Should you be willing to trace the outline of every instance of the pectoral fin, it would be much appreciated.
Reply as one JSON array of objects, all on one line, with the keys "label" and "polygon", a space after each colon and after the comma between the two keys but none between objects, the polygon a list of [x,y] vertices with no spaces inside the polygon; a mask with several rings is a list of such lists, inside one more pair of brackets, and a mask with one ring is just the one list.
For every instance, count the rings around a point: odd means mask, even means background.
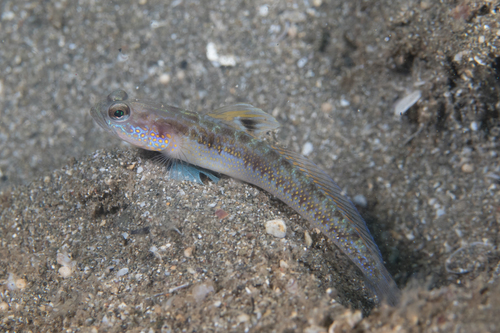
[{"label": "pectoral fin", "polygon": [[170,170],[169,178],[174,180],[181,181],[189,181],[204,185],[204,184],[201,178],[201,174],[211,180],[216,183],[221,179],[215,175],[210,171],[205,169],[188,164],[180,162],[175,162],[171,164],[169,171]]}]

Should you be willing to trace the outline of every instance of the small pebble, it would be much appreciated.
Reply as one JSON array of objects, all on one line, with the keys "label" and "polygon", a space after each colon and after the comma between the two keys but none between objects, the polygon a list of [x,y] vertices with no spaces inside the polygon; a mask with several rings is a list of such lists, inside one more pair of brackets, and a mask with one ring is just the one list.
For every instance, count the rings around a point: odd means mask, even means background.
[{"label": "small pebble", "polygon": [[180,81],[184,80],[185,76],[186,76],[185,71],[181,70],[177,72],[176,76],[179,81]]},{"label": "small pebble", "polygon": [[184,251],[184,256],[188,258],[191,258],[193,255],[193,247],[187,247]]},{"label": "small pebble", "polygon": [[137,168],[137,174],[139,174],[143,172],[143,167],[141,166]]},{"label": "small pebble", "polygon": [[284,238],[286,235],[286,226],[284,220],[280,219],[275,219],[277,220],[273,220],[267,221],[265,225],[267,233],[274,236],[278,238]]},{"label": "small pebble", "polygon": [[312,3],[314,7],[320,7],[322,4],[322,0],[313,0]]},{"label": "small pebble", "polygon": [[14,12],[10,11],[6,11],[2,14],[1,18],[2,20],[7,21],[13,20],[15,17],[15,16]]},{"label": "small pebble", "polygon": [[164,73],[159,76],[159,82],[164,85],[168,85],[168,84],[170,81],[170,75],[166,73]]},{"label": "small pebble", "polygon": [[303,68],[307,63],[308,62],[308,58],[306,57],[304,57],[302,58],[297,61],[297,65],[299,68]]},{"label": "small pebble", "polygon": [[474,172],[474,166],[472,164],[466,163],[467,164],[463,164],[461,168],[462,172],[466,173],[470,173]]},{"label": "small pebble", "polygon": [[350,102],[343,97],[342,97],[340,101],[340,105],[343,107],[346,107],[350,105]]},{"label": "small pebble", "polygon": [[8,310],[9,308],[8,303],[5,302],[1,302],[0,305],[0,312],[4,312]]},{"label": "small pebble", "polygon": [[471,121],[470,127],[472,131],[477,131],[479,128],[479,124],[477,122],[473,121],[472,123]]},{"label": "small pebble", "polygon": [[215,43],[211,42],[209,42],[206,47],[206,56],[209,61],[218,61],[219,59]]},{"label": "small pebble", "polygon": [[61,277],[63,278],[67,278],[71,276],[72,274],[72,270],[70,266],[61,266],[58,271]]},{"label": "small pebble", "polygon": [[263,5],[259,7],[259,15],[263,17],[266,17],[268,15],[269,11],[269,7],[267,5]]},{"label": "small pebble", "polygon": [[313,242],[312,237],[311,237],[309,232],[307,231],[304,232],[305,243],[307,247],[310,247],[311,246]]},{"label": "small pebble", "polygon": [[361,207],[366,208],[367,206],[367,200],[363,195],[359,194],[353,198],[353,202],[357,205]]},{"label": "small pebble", "polygon": [[420,8],[423,10],[425,10],[431,7],[432,3],[432,2],[428,0],[425,0],[420,3]]},{"label": "small pebble", "polygon": [[329,112],[333,111],[333,105],[331,103],[325,102],[326,103],[322,103],[321,107],[321,111],[325,113],[331,113]]},{"label": "small pebble", "polygon": [[228,216],[230,215],[225,211],[221,209],[219,209],[215,211],[215,215],[221,220],[222,220]]},{"label": "small pebble", "polygon": [[120,269],[116,274],[116,277],[121,277],[127,274],[128,274],[129,270],[128,268],[124,268]]},{"label": "small pebble", "polygon": [[247,322],[251,319],[250,318],[247,314],[240,314],[237,318],[237,322],[240,323]]},{"label": "small pebble", "polygon": [[312,153],[313,149],[313,144],[310,142],[306,142],[303,147],[302,150],[302,155],[307,156],[311,153]]}]

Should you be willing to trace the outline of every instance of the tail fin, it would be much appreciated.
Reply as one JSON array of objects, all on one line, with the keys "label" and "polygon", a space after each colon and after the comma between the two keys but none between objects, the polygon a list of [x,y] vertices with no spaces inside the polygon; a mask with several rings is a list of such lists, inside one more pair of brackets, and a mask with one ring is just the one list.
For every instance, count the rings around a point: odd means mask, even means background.
[{"label": "tail fin", "polygon": [[379,279],[375,280],[367,276],[366,275],[366,280],[367,284],[372,291],[376,295],[378,299],[378,303],[382,303],[384,302],[391,306],[396,306],[400,302],[401,294],[400,290],[393,279],[390,274],[381,263],[381,275]]}]

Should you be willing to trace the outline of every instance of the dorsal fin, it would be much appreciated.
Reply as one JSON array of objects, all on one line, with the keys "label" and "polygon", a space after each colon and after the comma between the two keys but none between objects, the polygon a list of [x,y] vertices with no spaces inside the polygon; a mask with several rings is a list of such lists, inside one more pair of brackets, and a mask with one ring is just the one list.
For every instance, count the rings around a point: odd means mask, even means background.
[{"label": "dorsal fin", "polygon": [[275,149],[285,158],[297,167],[308,176],[312,178],[314,182],[322,192],[333,200],[346,218],[355,226],[356,230],[367,246],[371,251],[374,254],[383,262],[381,254],[363,219],[352,202],[345,196],[341,193],[342,191],[340,187],[322,170],[316,165],[301,155],[292,151],[283,148],[273,147]]},{"label": "dorsal fin", "polygon": [[233,105],[225,106],[214,111],[208,114],[210,117],[221,120],[226,124],[232,127],[246,132],[256,137],[259,137],[267,132],[275,129],[280,126],[276,119],[272,116],[257,108],[249,104],[240,103]]}]

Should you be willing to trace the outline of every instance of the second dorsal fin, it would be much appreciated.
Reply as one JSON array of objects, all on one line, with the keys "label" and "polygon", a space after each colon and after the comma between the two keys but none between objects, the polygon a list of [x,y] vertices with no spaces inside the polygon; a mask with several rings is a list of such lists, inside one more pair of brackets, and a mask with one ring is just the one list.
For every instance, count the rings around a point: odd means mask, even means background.
[{"label": "second dorsal fin", "polygon": [[272,147],[275,149],[286,159],[310,177],[322,192],[333,200],[346,218],[354,225],[356,230],[372,253],[382,261],[381,254],[368,229],[365,222],[355,207],[349,199],[341,193],[342,191],[340,187],[322,170],[318,166],[301,155],[292,151],[278,147]]},{"label": "second dorsal fin", "polygon": [[261,136],[267,132],[276,129],[280,126],[276,119],[269,114],[249,104],[240,103],[233,105],[225,106],[213,111],[207,115],[211,117],[222,121],[226,124],[232,127],[246,132],[256,137]]}]

